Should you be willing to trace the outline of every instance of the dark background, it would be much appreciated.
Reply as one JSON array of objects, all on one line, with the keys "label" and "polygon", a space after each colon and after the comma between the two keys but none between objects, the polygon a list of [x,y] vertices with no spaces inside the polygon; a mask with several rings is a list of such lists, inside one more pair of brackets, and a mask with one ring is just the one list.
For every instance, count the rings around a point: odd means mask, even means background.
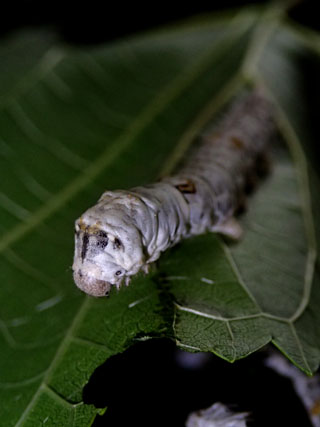
[{"label": "dark background", "polygon": [[108,405],[108,409],[103,416],[97,416],[92,427],[117,427],[128,426],[151,427],[184,427],[186,418],[190,412],[210,407],[213,403],[221,402],[234,412],[245,412],[249,413],[247,423],[248,427],[312,427],[306,412],[289,379],[279,375],[265,365],[265,359],[273,348],[268,347],[232,364],[221,359],[211,353],[189,353],[178,349],[173,341],[166,339],[155,339],[144,342],[138,342],[123,353],[112,357],[96,370],[84,390],[83,396],[85,403],[90,403],[102,408]]},{"label": "dark background", "polygon": [[[68,42],[77,44],[100,43],[132,33],[195,15],[221,9],[256,3],[266,3],[268,2],[224,0],[206,2],[198,1],[178,3],[152,2],[116,2],[91,0],[74,2],[75,1],[58,1],[23,0],[17,1],[11,0],[0,2],[0,37],[12,30],[26,26],[50,26],[56,29],[62,39]],[[317,0],[296,1],[296,6],[292,8],[291,17],[300,23],[316,29],[320,28],[319,14],[317,12]]]}]

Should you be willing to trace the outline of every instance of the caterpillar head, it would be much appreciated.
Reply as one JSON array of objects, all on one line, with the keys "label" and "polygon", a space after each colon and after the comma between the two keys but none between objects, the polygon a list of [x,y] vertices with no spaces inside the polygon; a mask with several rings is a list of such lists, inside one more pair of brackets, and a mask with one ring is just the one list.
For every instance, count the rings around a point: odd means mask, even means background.
[{"label": "caterpillar head", "polygon": [[115,286],[119,289],[122,283],[129,284],[130,277],[138,272],[144,264],[144,257],[140,233],[137,229],[119,209],[104,209],[98,205],[85,212],[83,216],[78,219],[75,224],[75,250],[73,266],[73,275],[76,285],[82,290],[88,294],[98,297],[108,295],[112,286]]}]

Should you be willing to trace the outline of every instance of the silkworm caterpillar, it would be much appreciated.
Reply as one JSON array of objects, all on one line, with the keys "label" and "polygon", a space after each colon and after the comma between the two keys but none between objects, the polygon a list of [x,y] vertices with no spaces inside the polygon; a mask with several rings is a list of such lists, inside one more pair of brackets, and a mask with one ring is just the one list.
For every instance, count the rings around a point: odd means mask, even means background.
[{"label": "silkworm caterpillar", "polygon": [[175,175],[167,177],[155,183],[126,190],[107,191],[103,193],[96,205],[87,210],[75,223],[75,252],[73,266],[73,275],[76,285],[85,292],[94,296],[107,296],[112,286],[119,288],[123,282],[128,285],[131,277],[141,270],[148,272],[149,265],[158,259],[163,251],[177,243],[182,239],[210,231],[224,234],[238,240],[241,235],[241,228],[234,216],[243,204],[253,179],[262,168],[274,130],[271,105],[257,89],[234,103],[219,124],[201,135],[187,159]]}]

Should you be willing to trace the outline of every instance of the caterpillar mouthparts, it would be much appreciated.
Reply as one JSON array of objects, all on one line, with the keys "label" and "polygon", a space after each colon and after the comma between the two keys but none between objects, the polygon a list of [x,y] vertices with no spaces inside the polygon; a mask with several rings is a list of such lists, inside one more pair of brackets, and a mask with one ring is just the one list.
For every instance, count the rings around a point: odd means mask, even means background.
[{"label": "caterpillar mouthparts", "polygon": [[185,238],[210,231],[223,234],[238,240],[243,232],[235,216],[243,206],[247,193],[252,189],[258,174],[265,172],[269,145],[275,130],[272,118],[272,106],[258,91],[253,91],[234,103],[221,122],[212,129],[205,131],[191,150],[188,158],[174,176],[167,177],[156,183],[127,190],[106,191],[101,196],[96,205],[88,209],[75,223],[75,250],[73,266],[73,275],[76,285],[85,292],[91,295],[100,297],[108,294],[112,286],[120,288],[123,283],[128,285],[131,278],[141,270],[147,272],[150,264],[158,259],[163,251]]}]

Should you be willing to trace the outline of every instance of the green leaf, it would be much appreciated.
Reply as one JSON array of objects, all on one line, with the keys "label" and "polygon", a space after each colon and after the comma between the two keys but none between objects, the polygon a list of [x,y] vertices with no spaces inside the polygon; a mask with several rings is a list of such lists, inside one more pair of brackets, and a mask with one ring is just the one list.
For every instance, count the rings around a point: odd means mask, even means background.
[{"label": "green leaf", "polygon": [[[306,77],[316,78],[319,67],[320,38],[288,23],[280,10],[273,7],[265,12],[254,8],[247,8],[147,34],[100,47],[75,49],[58,43],[54,34],[31,31],[13,35],[3,40],[0,49],[2,68],[0,75],[0,347],[0,416],[6,426],[83,426],[90,425],[98,409],[82,403],[82,390],[95,368],[112,355],[121,352],[137,340],[165,336],[175,339],[180,347],[194,351],[211,351],[230,361],[243,357],[271,341],[305,372],[311,373],[317,369],[320,357],[319,314],[319,259],[316,254],[316,242],[320,239],[319,208],[319,178],[314,159],[315,138]],[[155,180],[159,175],[169,172],[203,125],[210,119],[235,95],[249,84],[258,83],[265,87],[275,104],[275,116],[287,148],[278,143],[273,158],[273,171],[249,200],[249,210],[242,220],[245,231],[244,239],[238,244],[228,245],[215,235],[206,235],[186,240],[163,255],[154,274],[135,278],[129,287],[104,299],[85,297],[72,283],[73,221],[98,199],[104,189],[127,188]]]}]

